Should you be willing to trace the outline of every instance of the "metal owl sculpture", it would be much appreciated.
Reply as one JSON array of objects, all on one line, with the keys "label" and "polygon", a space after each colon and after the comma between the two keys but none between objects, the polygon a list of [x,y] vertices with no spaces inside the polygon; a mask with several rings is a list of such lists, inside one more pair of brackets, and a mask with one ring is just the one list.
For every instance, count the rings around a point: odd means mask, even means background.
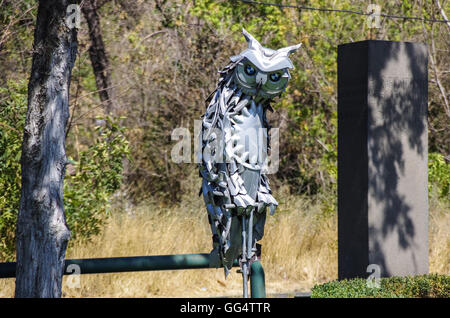
[{"label": "metal owl sculpture", "polygon": [[224,267],[227,277],[235,259],[239,259],[244,282],[244,297],[248,297],[247,281],[252,262],[260,258],[260,245],[255,243],[263,238],[267,209],[273,214],[278,204],[272,195],[264,168],[267,163],[270,138],[268,132],[270,128],[266,118],[267,110],[273,111],[269,103],[284,91],[290,78],[289,69],[294,67],[288,56],[298,49],[301,44],[274,50],[264,47],[244,29],[243,34],[248,43],[248,48],[238,55],[231,57],[231,63],[219,72],[220,77],[216,88],[206,100],[207,109],[203,117],[200,138],[201,155],[199,166],[200,175],[203,179],[201,190],[206,206],[213,236],[213,249],[210,255],[212,267]]}]

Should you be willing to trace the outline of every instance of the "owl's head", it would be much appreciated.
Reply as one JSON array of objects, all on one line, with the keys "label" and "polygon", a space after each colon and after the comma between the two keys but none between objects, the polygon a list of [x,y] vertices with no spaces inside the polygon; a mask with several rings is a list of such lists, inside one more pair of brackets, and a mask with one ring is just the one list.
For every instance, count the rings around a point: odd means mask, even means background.
[{"label": "owl's head", "polygon": [[242,91],[247,94],[253,96],[259,96],[265,99],[273,98],[281,94],[285,89],[290,78],[289,70],[294,67],[288,56],[299,48],[301,44],[282,48],[277,50],[270,49],[262,46],[253,36],[243,29],[243,34],[248,43],[248,48],[238,55],[231,57],[231,60],[238,63],[235,69],[235,80],[237,85],[241,87]]}]

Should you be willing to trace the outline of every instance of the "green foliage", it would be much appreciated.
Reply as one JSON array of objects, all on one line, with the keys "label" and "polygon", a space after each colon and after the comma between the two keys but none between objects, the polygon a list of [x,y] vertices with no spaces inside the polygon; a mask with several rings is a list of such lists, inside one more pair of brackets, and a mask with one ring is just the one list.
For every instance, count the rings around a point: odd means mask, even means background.
[{"label": "green foliage", "polygon": [[83,240],[89,240],[92,236],[100,233],[101,227],[110,208],[110,201],[111,197],[120,187],[122,182],[123,160],[129,153],[128,142],[125,137],[125,128],[120,125],[120,120],[125,118],[116,119],[109,117],[97,117],[98,120],[104,120],[105,126],[96,126],[96,131],[98,135],[97,139],[92,146],[86,150],[81,152],[77,162],[70,158],[69,161],[73,168],[72,173],[66,176],[64,186],[64,195],[65,211],[67,222],[72,234],[71,235],[72,240],[82,239]]},{"label": "green foliage", "polygon": [[361,278],[348,280],[334,281],[319,285],[313,286],[311,297],[314,298],[427,298],[431,297],[442,298],[446,298],[450,297],[450,276],[437,274],[430,274],[417,276],[380,278],[380,288],[374,287],[367,284],[367,280]]},{"label": "green foliage", "polygon": [[[126,130],[119,124],[121,119],[105,118],[101,118],[105,124],[96,128],[97,138],[88,149],[80,153],[78,163],[69,158],[68,174],[65,178],[64,189],[64,198],[66,219],[72,234],[72,241],[78,239],[88,239],[99,232],[105,215],[108,211],[111,197],[121,186],[123,165],[122,160],[129,154],[128,143],[124,136]],[[6,87],[0,89],[0,194],[0,256],[0,260],[13,260],[15,252],[15,234],[17,215],[19,207],[21,188],[21,169],[20,160],[23,134],[27,105],[27,86],[25,81],[14,82],[8,81]]]},{"label": "green foliage", "polygon": [[[21,75],[22,72],[29,72],[31,65],[31,54],[25,54],[23,53],[29,51],[33,44],[33,32],[29,29],[34,27],[33,19],[37,16],[37,2],[32,0],[23,0],[19,1],[0,1],[0,28],[1,32],[0,41],[0,50],[3,52],[0,55],[0,74],[2,74],[2,78],[0,78],[0,83],[5,84],[5,78],[17,80],[22,78]],[[15,62],[12,63],[8,62],[11,60]]]},{"label": "green foliage", "polygon": [[438,198],[450,201],[450,163],[446,162],[444,156],[438,153],[430,153],[428,157],[428,181],[429,193],[433,192],[433,188],[435,188],[438,194]]},{"label": "green foliage", "polygon": [[[276,176],[278,183],[289,184],[293,192],[315,194],[322,192],[335,192],[337,168],[336,163],[337,155],[337,111],[334,90],[336,83],[336,47],[329,43],[338,41],[337,36],[343,33],[358,38],[359,34],[353,34],[349,24],[344,23],[350,21],[353,28],[361,29],[364,19],[349,20],[349,18],[308,11],[302,12],[270,6],[250,5],[237,1],[222,1],[200,0],[192,10],[193,14],[199,16],[218,30],[231,30],[239,42],[245,42],[241,35],[241,29],[245,28],[266,46],[276,48],[301,42],[304,46],[291,57],[296,67],[291,72],[292,78],[287,91],[279,102],[272,106],[284,118],[272,120],[272,127],[281,127],[280,152],[280,169]],[[328,7],[333,6],[330,1],[322,0],[314,4],[319,7]],[[349,5],[349,1],[343,1],[339,3],[344,7]],[[333,202],[327,210],[335,210]],[[279,4],[284,1],[274,1]]]},{"label": "green foliage", "polygon": [[[127,139],[130,143],[130,154],[134,160],[124,173],[127,196],[135,203],[150,197],[168,203],[178,202],[184,190],[181,181],[197,169],[195,164],[176,164],[169,159],[174,142],[170,138],[171,131],[178,127],[186,127],[193,131],[193,122],[205,112],[204,100],[215,87],[218,70],[229,62],[229,57],[243,50],[247,45],[240,31],[245,27],[265,46],[273,48],[302,43],[302,48],[290,56],[296,68],[291,71],[292,78],[282,98],[274,103],[275,112],[268,115],[271,126],[280,129],[280,170],[270,178],[273,191],[287,184],[292,193],[311,194],[323,203],[325,215],[336,212],[337,171],[337,48],[339,44],[369,39],[367,16],[333,12],[302,10],[244,3],[236,0],[225,1],[209,0],[162,0],[156,2],[123,0],[118,2],[106,2],[98,11],[101,18],[103,40],[109,57],[115,105],[121,105],[114,111],[114,115],[126,114]],[[450,133],[442,93],[437,84],[438,78],[444,88],[449,86],[450,77],[445,74],[450,61],[448,30],[446,23],[423,23],[419,20],[391,19],[382,16],[380,29],[370,31],[377,40],[405,41],[426,43],[433,61],[429,66],[428,107],[429,153],[448,154]],[[103,106],[96,93],[97,87],[89,56],[90,39],[88,31],[80,29],[78,34],[79,48],[71,83],[71,113],[74,126],[67,138],[67,153],[80,162],[79,151],[91,146],[95,135],[91,118],[103,113]],[[37,5],[34,0],[15,1],[0,3],[0,29],[5,29],[0,56],[0,86],[5,87],[5,78],[16,80],[29,77],[32,53],[33,28]],[[400,0],[380,3],[383,13],[431,18],[437,18],[441,15],[433,1]],[[445,199],[448,195],[448,164],[431,154],[430,159],[430,189]],[[273,0],[274,3],[297,4],[319,8],[332,8],[365,12],[369,3],[355,0],[329,0],[299,1]]]},{"label": "green foliage", "polygon": [[[226,34],[228,29],[236,41],[244,43],[240,30],[245,28],[257,37],[263,45],[270,47],[278,47],[299,42],[303,44],[301,49],[291,56],[296,68],[291,71],[292,77],[285,95],[274,107],[282,119],[271,120],[272,127],[281,127],[280,169],[276,176],[275,184],[288,184],[293,192],[312,194],[331,194],[330,197],[335,197],[337,185],[337,102],[336,98],[337,76],[337,45],[348,42],[366,40],[369,36],[367,17],[347,14],[283,8],[272,6],[245,4],[239,1],[226,1],[198,0],[191,10],[192,14],[199,17],[220,34]],[[380,29],[374,30],[376,39],[399,41],[428,42],[433,41],[433,45],[446,45],[437,38],[431,39],[441,26],[429,24],[423,25],[413,20],[400,20],[382,19]],[[448,136],[448,118],[442,110],[442,102],[434,85],[430,85],[430,119],[433,127],[438,127],[441,132],[437,134],[437,129],[430,130],[430,149],[440,153],[448,154]],[[436,9],[431,5],[404,0],[393,3],[381,3],[382,12],[412,16],[427,16]],[[305,5],[318,8],[330,8],[360,11],[366,11],[368,3],[349,0],[340,1],[318,0]],[[433,176],[439,183],[441,197],[448,194],[448,188],[445,184],[445,176]],[[331,211],[335,210],[335,204],[325,199],[326,210]],[[445,62],[444,54],[438,58],[441,63]],[[278,0],[271,3],[287,3],[284,1]],[[443,171],[442,161],[439,169]],[[425,32],[431,32],[431,37]]]},{"label": "green foliage", "polygon": [[23,133],[27,103],[27,87],[25,81],[16,82],[8,81],[6,87],[0,87],[0,194],[0,259],[12,259],[15,249],[15,225],[19,208],[20,193],[21,185],[21,167],[20,162]]}]

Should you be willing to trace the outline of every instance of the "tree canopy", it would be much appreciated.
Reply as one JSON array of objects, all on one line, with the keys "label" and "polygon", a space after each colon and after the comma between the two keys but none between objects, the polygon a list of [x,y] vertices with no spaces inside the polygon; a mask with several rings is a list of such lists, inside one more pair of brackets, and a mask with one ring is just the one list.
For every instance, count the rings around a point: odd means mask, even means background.
[{"label": "tree canopy", "polygon": [[[195,196],[198,190],[189,188],[183,180],[196,174],[196,164],[176,164],[169,159],[172,147],[171,132],[178,127],[188,127],[193,133],[193,124],[204,112],[206,98],[216,85],[218,71],[229,62],[229,57],[245,49],[245,41],[241,33],[242,27],[254,35],[263,45],[274,48],[301,43],[303,47],[291,57],[296,68],[291,73],[292,79],[284,96],[274,105],[275,111],[269,118],[272,127],[280,127],[280,169],[272,178],[274,188],[287,184],[292,193],[325,196],[330,212],[334,211],[337,171],[337,46],[344,43],[365,40],[370,37],[381,40],[425,42],[429,50],[429,143],[431,178],[438,183],[441,197],[448,197],[449,181],[448,156],[450,152],[449,108],[450,30],[448,24],[416,20],[380,18],[380,28],[369,30],[367,16],[338,12],[314,11],[244,3],[240,1],[210,0],[88,1],[94,5],[100,26],[96,32],[101,38],[106,59],[99,72],[108,77],[108,97],[101,93],[106,87],[100,87],[91,53],[100,47],[93,45],[92,30],[84,13],[78,32],[78,54],[72,73],[70,92],[70,115],[66,138],[67,154],[69,158],[64,193],[67,219],[75,237],[86,237],[99,231],[101,219],[113,194],[120,195],[133,202],[151,198],[169,204],[177,201],[181,193],[189,190]],[[20,192],[20,148],[26,111],[27,92],[26,81],[30,74],[33,49],[33,33],[36,22],[37,2],[29,0],[9,1],[0,1],[0,97],[0,190],[3,194],[0,198],[0,258],[12,259],[14,230]],[[381,3],[381,13],[443,19],[442,12],[449,12],[450,1],[397,0]],[[333,1],[329,0],[307,1],[272,0],[273,3],[284,3],[367,12],[367,3],[355,0]]]}]

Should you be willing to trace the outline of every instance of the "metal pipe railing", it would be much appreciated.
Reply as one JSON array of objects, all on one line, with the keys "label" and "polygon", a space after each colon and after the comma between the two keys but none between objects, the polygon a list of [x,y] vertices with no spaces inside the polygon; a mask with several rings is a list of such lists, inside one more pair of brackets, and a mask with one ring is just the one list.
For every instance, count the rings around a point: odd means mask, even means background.
[{"label": "metal pipe railing", "polygon": [[265,277],[264,270],[260,262],[258,261],[254,261],[251,266],[250,279],[250,285],[251,297],[254,298],[266,298],[265,283]]},{"label": "metal pipe railing", "polygon": [[[74,272],[66,270],[72,264],[79,266],[79,274],[94,274],[124,272],[170,270],[200,269],[205,268],[211,268],[210,263],[209,254],[203,254],[185,254],[129,257],[103,258],[79,259],[69,259],[64,261],[64,275],[69,275]],[[250,279],[251,289],[251,296],[254,298],[260,298],[265,297],[265,281],[263,269],[259,261],[252,262]],[[8,262],[6,263],[0,263],[0,278],[12,278],[16,276],[16,262]],[[238,260],[234,260],[233,266],[239,266]]]}]

